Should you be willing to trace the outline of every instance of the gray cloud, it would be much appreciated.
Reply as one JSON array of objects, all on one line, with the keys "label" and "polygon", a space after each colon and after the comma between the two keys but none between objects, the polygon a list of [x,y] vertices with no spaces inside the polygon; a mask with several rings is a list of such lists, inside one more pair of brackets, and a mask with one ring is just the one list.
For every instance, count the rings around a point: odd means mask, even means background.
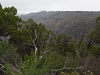
[{"label": "gray cloud", "polygon": [[0,0],[1,3],[3,7],[7,7],[14,6],[17,8],[19,14],[20,13],[27,13],[40,11],[44,10],[51,11],[55,11],[59,10],[63,11],[61,10],[66,11],[99,11],[100,10],[99,6],[100,8],[100,0]]}]

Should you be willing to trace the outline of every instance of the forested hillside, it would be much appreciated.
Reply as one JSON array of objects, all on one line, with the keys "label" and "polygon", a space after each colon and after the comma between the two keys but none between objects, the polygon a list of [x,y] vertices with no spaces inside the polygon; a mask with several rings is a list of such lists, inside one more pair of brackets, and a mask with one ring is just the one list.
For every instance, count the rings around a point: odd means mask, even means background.
[{"label": "forested hillside", "polygon": [[23,15],[19,16],[24,20],[28,20],[26,19],[32,18],[35,22],[39,24],[40,23],[44,24],[45,25],[47,29],[52,30],[54,33],[59,34],[63,33],[75,38],[75,39],[79,39],[82,35],[83,33],[87,34],[93,27],[95,25],[95,21],[96,17],[100,15],[100,12],[86,11],[48,11],[50,12],[45,11],[41,11],[41,12],[26,14],[28,15]]},{"label": "forested hillside", "polygon": [[[76,16],[73,21],[69,21],[72,19],[68,18],[70,20],[64,21],[68,23],[69,22],[73,24],[68,27],[71,28],[75,28],[77,25],[77,29],[83,28],[83,32],[84,31],[80,39],[76,40],[68,35],[64,34],[58,34],[58,35],[51,31],[46,29],[45,25],[41,23],[37,23],[33,20],[27,18],[31,18],[31,16],[26,18],[29,19],[25,21],[20,18],[17,14],[17,9],[14,7],[8,7],[2,8],[2,6],[0,3],[0,75],[100,75],[100,16],[96,17],[95,15],[95,25],[91,22],[92,26],[93,24],[94,26],[90,32],[86,36],[85,33],[88,28],[89,31],[88,27],[83,27],[82,28],[81,23],[84,24],[83,22],[86,21],[88,21],[88,19],[84,19],[84,21],[80,22],[82,21],[77,17]],[[50,14],[47,15],[49,16],[54,15],[54,16],[60,15],[61,12],[57,12],[59,14],[54,14],[52,15],[52,13],[56,13],[54,12],[49,12]],[[79,24],[73,23],[75,21],[76,23],[77,18],[79,19]],[[40,17],[45,16],[44,12],[40,15],[42,16]],[[74,12],[75,13],[77,14],[81,12]],[[72,32],[76,33],[75,30],[73,29],[74,31]],[[68,14],[72,14],[73,12],[70,12],[72,13],[68,13]],[[91,12],[92,15],[95,12]],[[89,12],[84,12],[87,13],[91,13]],[[45,13],[49,13],[47,12],[45,12]],[[72,18],[74,16],[73,14]],[[56,25],[59,26],[59,24]],[[74,34],[71,35],[74,36]],[[39,12],[38,15],[39,17]]]}]

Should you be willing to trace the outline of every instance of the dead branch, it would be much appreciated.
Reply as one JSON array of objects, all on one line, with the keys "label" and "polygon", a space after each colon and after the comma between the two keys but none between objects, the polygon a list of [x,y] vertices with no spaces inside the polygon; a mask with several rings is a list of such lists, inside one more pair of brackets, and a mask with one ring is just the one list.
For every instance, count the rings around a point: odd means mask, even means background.
[{"label": "dead branch", "polygon": [[85,70],[85,67],[83,66],[79,66],[81,67],[73,68],[67,68],[55,69],[51,69],[51,72],[61,71],[66,70],[75,70],[73,71],[81,70]]},{"label": "dead branch", "polygon": [[68,70],[79,71],[83,71],[87,68],[85,66],[81,66],[74,68],[66,68],[66,64],[70,63],[68,61],[67,63],[65,59],[65,62],[63,68],[59,69],[51,69],[50,72],[56,72]]},{"label": "dead branch", "polygon": [[32,42],[35,48],[35,55],[36,57],[37,49],[35,42],[37,38],[36,29],[35,32],[35,38]]},{"label": "dead branch", "polygon": [[21,74],[21,72],[15,68],[15,67],[10,64],[6,62],[4,58],[6,57],[3,55],[3,60],[2,58],[3,63],[9,66],[8,68],[11,70],[12,70],[20,74]]},{"label": "dead branch", "polygon": [[35,55],[36,60],[37,58],[37,54],[36,56],[37,52],[37,47],[35,41],[37,40],[37,36],[36,31],[35,29],[35,38],[32,42],[32,44],[23,43],[25,44],[23,45],[33,46],[35,49],[35,53],[34,51]]},{"label": "dead branch", "polygon": [[1,71],[4,73],[8,73],[6,71],[0,68],[0,72]]},{"label": "dead branch", "polygon": [[11,65],[10,64],[6,64],[9,66],[9,69],[14,71],[20,74],[21,74],[21,72]]},{"label": "dead branch", "polygon": [[1,63],[0,65],[0,71],[2,71],[4,73],[6,73],[6,71],[2,69],[4,69],[4,67]]},{"label": "dead branch", "polygon": [[86,45],[87,49],[88,48],[95,43],[94,42],[93,40],[89,40],[87,44]]},{"label": "dead branch", "polygon": [[35,48],[35,62],[37,59],[37,54],[36,56],[37,52],[37,47],[35,43],[35,42],[37,38],[36,29],[35,31],[35,38],[32,42]]},{"label": "dead branch", "polygon": [[70,63],[68,61],[67,63],[65,59],[64,67],[62,68],[66,68],[66,64]]},{"label": "dead branch", "polygon": [[14,62],[15,66],[21,69],[25,67],[23,66],[19,66],[16,61],[15,59],[12,58],[12,60],[14,60]]},{"label": "dead branch", "polygon": [[41,59],[44,55],[45,54],[51,51],[51,50],[51,49],[44,52],[43,53],[40,57],[39,59]]},{"label": "dead branch", "polygon": [[6,64],[5,57],[5,55],[3,55],[2,60],[3,63]]}]

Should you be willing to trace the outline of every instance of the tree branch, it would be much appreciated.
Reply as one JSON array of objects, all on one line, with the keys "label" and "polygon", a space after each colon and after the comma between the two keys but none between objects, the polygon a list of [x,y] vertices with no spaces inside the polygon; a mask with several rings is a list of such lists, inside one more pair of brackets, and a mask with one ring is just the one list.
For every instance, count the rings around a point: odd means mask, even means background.
[{"label": "tree branch", "polygon": [[22,73],[14,67],[12,65],[8,64],[9,68],[10,69],[20,74]]},{"label": "tree branch", "polygon": [[35,48],[35,55],[36,57],[37,49],[35,42],[37,38],[36,31],[35,29],[35,38],[32,42]]},{"label": "tree branch", "polygon": [[39,59],[41,59],[44,55],[45,54],[51,51],[51,48],[50,50],[43,52],[43,53],[40,57]]},{"label": "tree branch", "polygon": [[80,48],[80,46],[83,40],[85,35],[83,34],[81,39],[78,44],[78,48]]},{"label": "tree branch", "polygon": [[3,60],[2,58],[3,63],[9,66],[8,68],[11,70],[12,70],[20,74],[22,73],[13,66],[5,61],[4,56],[3,54]]},{"label": "tree branch", "polygon": [[21,68],[25,68],[23,66],[19,66],[17,63],[15,59],[12,58],[12,60],[14,60],[15,66],[21,69]]},{"label": "tree branch", "polygon": [[81,70],[85,70],[85,67],[83,66],[79,66],[81,67],[73,68],[67,68],[55,69],[51,69],[51,72],[61,71],[66,70],[75,70],[73,71]]},{"label": "tree branch", "polygon": [[1,71],[5,73],[8,73],[6,71],[0,68]]}]

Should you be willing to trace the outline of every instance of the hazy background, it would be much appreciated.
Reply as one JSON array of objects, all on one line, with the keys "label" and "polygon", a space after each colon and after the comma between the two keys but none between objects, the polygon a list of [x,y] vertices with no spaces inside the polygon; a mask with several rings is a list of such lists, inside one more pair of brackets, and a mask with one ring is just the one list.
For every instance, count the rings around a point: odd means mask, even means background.
[{"label": "hazy background", "polygon": [[24,14],[33,12],[44,11],[42,10],[51,11],[99,11],[100,9],[100,0],[0,0],[0,4],[1,3],[3,7],[7,7],[14,6],[17,8],[18,12],[18,14]]}]

